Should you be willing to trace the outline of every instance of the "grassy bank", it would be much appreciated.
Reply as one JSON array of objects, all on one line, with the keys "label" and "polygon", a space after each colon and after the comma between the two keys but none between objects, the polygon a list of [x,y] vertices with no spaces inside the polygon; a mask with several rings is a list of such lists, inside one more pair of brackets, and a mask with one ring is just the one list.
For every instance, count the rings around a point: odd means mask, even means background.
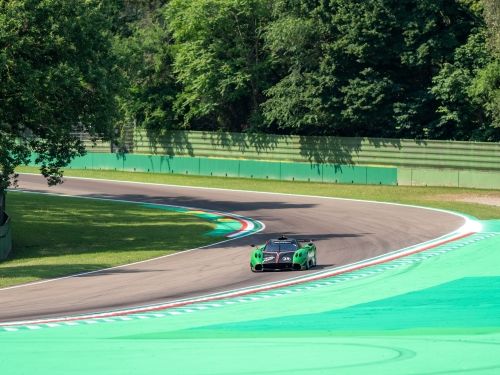
[{"label": "grassy bank", "polygon": [[[298,182],[294,182],[248,179],[209,177],[146,173],[93,170],[75,170],[69,169],[65,171],[65,176],[76,176],[83,177],[156,183],[191,186],[198,186],[287,193],[371,200],[420,205],[457,211],[471,215],[481,219],[491,219],[500,218],[500,205],[496,205],[500,200],[500,191],[494,190],[430,187],[383,186],[375,185],[350,185]],[[31,167],[22,167],[17,170],[21,172],[38,173],[38,169]]]},{"label": "grassy bank", "polygon": [[214,228],[214,224],[190,215],[144,207],[134,204],[12,192],[8,192],[7,210],[13,221],[13,237],[14,249],[7,261],[0,263],[0,287],[28,282],[114,266],[147,259],[208,244],[220,239],[203,235]]}]

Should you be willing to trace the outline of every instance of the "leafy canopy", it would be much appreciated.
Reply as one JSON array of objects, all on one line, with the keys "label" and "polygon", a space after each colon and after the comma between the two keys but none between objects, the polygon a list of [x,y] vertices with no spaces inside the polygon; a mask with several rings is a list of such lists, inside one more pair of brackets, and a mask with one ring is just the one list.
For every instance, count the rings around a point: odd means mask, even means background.
[{"label": "leafy canopy", "polygon": [[83,144],[70,133],[76,131],[86,131],[93,135],[105,136],[109,135],[115,112],[115,97],[121,82],[116,66],[116,60],[112,52],[111,33],[115,9],[109,1],[93,0],[0,0],[0,194],[11,184],[10,178],[16,166],[27,162],[32,150],[38,154],[36,162],[41,165],[41,171],[51,184],[59,182],[62,174],[60,168],[68,164],[72,158],[85,152]]}]

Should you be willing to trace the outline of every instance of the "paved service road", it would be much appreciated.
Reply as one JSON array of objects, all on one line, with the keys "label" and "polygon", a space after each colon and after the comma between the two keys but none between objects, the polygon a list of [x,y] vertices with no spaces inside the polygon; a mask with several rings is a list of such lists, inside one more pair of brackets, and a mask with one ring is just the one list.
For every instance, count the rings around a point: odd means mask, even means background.
[{"label": "paved service road", "polygon": [[297,272],[284,272],[252,273],[249,268],[250,243],[260,243],[269,238],[285,234],[316,239],[318,250],[318,268],[300,274],[351,263],[435,238],[459,228],[463,223],[463,219],[454,215],[418,208],[365,202],[262,193],[141,184],[68,178],[63,185],[49,188],[41,176],[21,175],[20,189],[94,197],[102,197],[186,206],[234,213],[262,221],[267,226],[263,232],[215,246],[143,263],[81,276],[77,276],[36,285],[28,285],[11,289],[0,289],[0,322],[14,321],[103,311],[139,305],[169,301],[265,283],[297,276]]}]

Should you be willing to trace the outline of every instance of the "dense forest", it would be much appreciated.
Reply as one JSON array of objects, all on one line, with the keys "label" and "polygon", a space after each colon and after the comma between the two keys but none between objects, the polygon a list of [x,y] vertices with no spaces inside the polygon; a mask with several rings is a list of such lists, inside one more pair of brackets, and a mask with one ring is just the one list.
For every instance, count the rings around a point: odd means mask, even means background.
[{"label": "dense forest", "polygon": [[499,36],[500,0],[105,0],[12,0],[0,0],[0,110],[2,126],[36,128],[35,123],[79,124],[84,129],[104,134],[118,124],[132,124],[154,130],[193,129],[314,135],[364,136],[496,141],[500,139],[500,57]]},{"label": "dense forest", "polygon": [[314,135],[360,136],[496,141],[500,139],[500,117],[499,0],[190,0],[146,1],[130,0],[122,2],[116,25],[114,44],[127,88],[118,98],[123,123],[133,123],[151,129],[193,129]]},{"label": "dense forest", "polygon": [[115,138],[130,124],[158,132],[181,129],[290,134],[500,141],[500,0],[84,0],[0,0],[0,192],[10,185],[15,166],[26,163],[32,152],[37,152],[41,172],[53,183],[60,181],[62,168],[74,157],[85,152],[83,144],[72,135],[75,131],[87,132],[98,137]]}]

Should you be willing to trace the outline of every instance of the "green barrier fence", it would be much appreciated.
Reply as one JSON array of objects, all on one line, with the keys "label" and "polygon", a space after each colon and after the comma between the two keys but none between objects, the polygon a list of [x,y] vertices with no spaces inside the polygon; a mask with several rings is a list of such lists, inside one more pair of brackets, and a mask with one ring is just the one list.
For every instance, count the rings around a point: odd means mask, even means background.
[{"label": "green barrier fence", "polygon": [[[141,129],[128,129],[124,140],[128,160],[118,167],[112,156],[108,156],[111,167],[127,170],[146,170],[176,173],[222,176],[263,178],[347,183],[394,184],[416,186],[443,186],[500,189],[500,143],[392,139],[288,136],[261,134],[185,131],[177,131],[160,134],[149,133]],[[98,143],[94,146],[87,141],[90,152],[99,153],[112,150],[110,143]],[[84,167],[90,168],[89,160],[83,159],[72,164],[71,168]],[[393,181],[395,170],[370,167],[397,167],[397,182]],[[103,157],[99,157],[96,168],[106,168]],[[144,154],[152,155],[146,169],[143,161]]]},{"label": "green barrier fence", "polygon": [[224,159],[219,158],[126,154],[98,153],[90,153],[86,156],[74,159],[68,169],[88,169],[130,171],[225,177],[234,177],[297,181],[303,181],[350,184],[370,184],[416,186],[440,186],[470,188],[500,189],[500,171],[465,170],[453,169],[369,166],[349,165],[340,165],[316,163],[284,162],[253,160]]},{"label": "green barrier fence", "polygon": [[[342,165],[377,165],[416,168],[439,168],[443,169],[492,170],[500,171],[500,143],[445,141],[373,138],[324,137],[288,136],[260,134],[184,131],[176,131],[163,134],[154,134],[139,130],[128,130],[125,142],[125,147],[128,153],[160,155],[259,160],[323,163]],[[89,141],[85,141],[90,152],[113,152],[109,143],[98,143],[94,145]]]},{"label": "green barrier fence", "polygon": [[10,223],[10,218],[7,218],[6,222],[4,223],[5,224],[0,226],[0,261],[6,259],[10,253],[12,249],[12,241]]},{"label": "green barrier fence", "polygon": [[500,143],[389,139],[379,138],[353,138],[290,136],[188,131],[184,132],[171,132],[161,135],[152,135],[143,130],[136,130],[133,134],[133,142],[130,146],[130,152],[141,154],[159,154],[176,156],[217,157],[235,159],[268,160],[340,164],[399,166],[404,167],[465,169],[478,170],[500,170]]},{"label": "green barrier fence", "polygon": [[400,167],[398,170],[398,184],[412,186],[442,186],[467,188],[500,189],[500,172],[496,171],[464,170],[448,169],[426,168],[408,168]]},{"label": "green barrier fence", "polygon": [[299,163],[253,160],[224,159],[220,158],[164,156],[154,155],[90,153],[82,157],[77,158],[67,167],[71,169],[95,169],[179,174],[209,176],[252,178],[297,181],[307,181],[358,184],[372,184],[397,185],[397,168],[364,166],[338,165],[311,163]]}]

